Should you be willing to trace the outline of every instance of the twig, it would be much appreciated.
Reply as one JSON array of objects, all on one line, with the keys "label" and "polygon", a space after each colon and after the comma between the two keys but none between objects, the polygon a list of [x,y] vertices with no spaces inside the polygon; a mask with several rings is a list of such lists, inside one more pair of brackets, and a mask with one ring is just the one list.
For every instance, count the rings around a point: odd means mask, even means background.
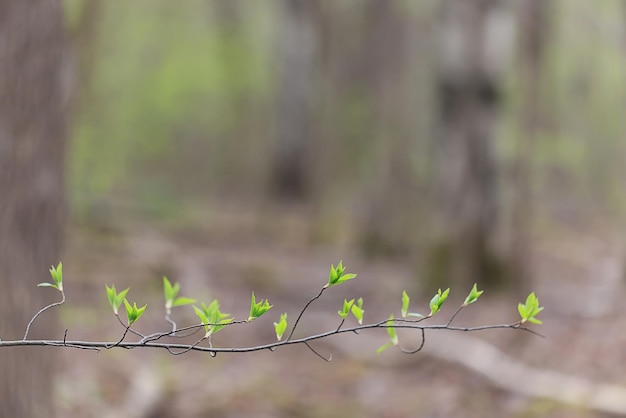
[{"label": "twig", "polygon": [[293,326],[289,335],[286,340],[289,341],[292,337],[299,322],[307,308],[309,307],[312,302],[320,298],[324,291],[325,291],[326,287],[323,287],[318,294],[318,295],[309,300],[307,303],[300,312]]},{"label": "twig", "polygon": [[36,318],[44,312],[53,307],[62,305],[65,301],[65,294],[63,290],[59,289],[62,295],[62,299],[60,302],[56,302],[48,305],[41,309],[35,314],[27,325],[23,340],[26,340],[28,336],[30,329],[31,325],[32,325]]}]

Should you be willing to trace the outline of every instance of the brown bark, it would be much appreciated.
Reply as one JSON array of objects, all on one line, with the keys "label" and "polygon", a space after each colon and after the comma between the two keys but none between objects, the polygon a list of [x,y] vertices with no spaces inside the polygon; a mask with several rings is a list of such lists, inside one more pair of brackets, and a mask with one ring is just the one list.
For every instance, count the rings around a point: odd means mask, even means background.
[{"label": "brown bark", "polygon": [[[57,1],[45,0],[20,1],[0,0],[0,119],[0,317],[0,339],[17,339],[22,337],[28,320],[39,308],[59,295],[35,287],[38,282],[47,281],[47,269],[59,260],[63,229],[63,159],[66,128],[63,71],[64,40],[61,3]],[[9,417],[46,417],[54,415],[52,404],[52,376],[55,360],[55,351],[48,349],[15,348],[2,350],[0,357],[0,394],[2,415]],[[47,314],[31,330],[31,337],[60,337],[54,331],[53,314]]]},{"label": "brown bark", "polygon": [[[493,242],[498,223],[497,169],[493,148],[493,130],[499,105],[502,64],[508,45],[491,42],[504,34],[489,32],[494,28],[505,28],[507,15],[502,2],[497,0],[452,0],[442,2],[440,60],[437,83],[439,107],[437,124],[438,176],[437,184],[439,227],[437,242],[429,257],[428,272],[430,281],[436,284],[470,284],[478,280],[485,285],[504,284],[506,275],[499,255],[494,251]],[[502,24],[495,25],[496,20],[502,20]]]},{"label": "brown bark", "polygon": [[306,198],[310,191],[311,142],[313,138],[314,84],[314,71],[318,45],[316,19],[318,4],[307,0],[284,0],[284,16],[279,40],[278,63],[276,137],[273,162],[272,187],[277,196],[296,200]]}]

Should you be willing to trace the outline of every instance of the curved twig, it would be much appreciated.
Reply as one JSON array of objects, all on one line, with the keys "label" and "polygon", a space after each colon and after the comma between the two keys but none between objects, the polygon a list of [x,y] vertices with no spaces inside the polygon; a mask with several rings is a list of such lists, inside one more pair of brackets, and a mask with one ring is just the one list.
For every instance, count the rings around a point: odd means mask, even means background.
[{"label": "curved twig", "polygon": [[23,340],[26,340],[28,336],[31,326],[38,316],[42,314],[44,312],[53,307],[62,305],[65,301],[65,294],[63,290],[59,289],[62,295],[62,300],[48,305],[39,310],[32,318],[27,325]]}]

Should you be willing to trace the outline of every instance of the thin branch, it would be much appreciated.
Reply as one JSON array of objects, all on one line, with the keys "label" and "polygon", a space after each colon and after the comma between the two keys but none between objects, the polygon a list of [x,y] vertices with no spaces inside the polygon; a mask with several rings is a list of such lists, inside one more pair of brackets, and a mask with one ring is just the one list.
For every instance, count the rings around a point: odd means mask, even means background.
[{"label": "thin branch", "polygon": [[425,344],[425,330],[423,327],[421,330],[421,342],[419,346],[414,350],[407,350],[400,347],[401,352],[405,354],[414,354],[422,350]]},{"label": "thin branch", "polygon": [[454,313],[449,320],[447,324],[449,326],[455,318],[465,306],[466,305],[460,305]]},{"label": "thin branch", "polygon": [[142,334],[132,329],[130,329],[130,326],[125,325],[119,316],[118,314],[114,315],[117,317],[119,323],[126,328],[124,335],[129,331],[133,334],[139,337],[145,338],[146,337]]},{"label": "thin branch", "polygon": [[63,290],[59,289],[62,295],[62,299],[60,302],[56,302],[48,305],[38,311],[32,318],[28,324],[24,335],[23,340],[26,340],[28,336],[30,329],[31,325],[32,325],[36,318],[44,312],[53,307],[62,305],[65,301],[65,294]]},{"label": "thin branch", "polygon": [[331,362],[332,360],[332,354],[327,358],[323,356],[311,346],[308,342],[304,342],[304,343],[309,350],[310,350],[317,356],[323,360],[327,362]]},{"label": "thin branch", "polygon": [[112,348],[116,346],[122,346],[120,345],[125,338],[127,334],[130,329],[130,325],[129,325],[125,327],[125,330],[120,340],[112,345],[103,347],[107,349],[108,349]]},{"label": "thin branch", "polygon": [[322,287],[322,288],[318,294],[318,295],[309,300],[307,303],[300,312],[293,326],[289,335],[286,340],[287,341],[291,340],[292,337],[294,333],[299,322],[307,308],[309,307],[312,302],[320,298],[323,293],[326,289],[326,287]]},{"label": "thin branch", "polygon": [[167,315],[166,313],[165,320],[172,325],[172,332],[171,330],[172,336],[176,333],[177,327],[177,325],[175,321],[171,320],[171,319],[168,313]]},{"label": "thin branch", "polygon": [[0,347],[21,346],[64,346],[85,349],[109,349],[117,347],[127,349],[144,348],[177,349],[191,351],[197,351],[213,353],[242,353],[259,351],[268,349],[273,350],[278,347],[289,345],[302,344],[340,334],[349,333],[367,329],[388,328],[416,329],[424,331],[430,329],[447,330],[467,332],[473,332],[491,329],[517,329],[535,333],[529,329],[522,326],[518,323],[511,324],[500,324],[472,327],[449,327],[444,324],[438,325],[418,325],[410,323],[388,324],[389,320],[384,321],[336,330],[336,329],[298,339],[287,340],[261,345],[246,347],[205,347],[194,344],[161,343],[157,342],[123,342],[123,338],[116,342],[71,341],[55,340],[28,340],[0,341]]}]

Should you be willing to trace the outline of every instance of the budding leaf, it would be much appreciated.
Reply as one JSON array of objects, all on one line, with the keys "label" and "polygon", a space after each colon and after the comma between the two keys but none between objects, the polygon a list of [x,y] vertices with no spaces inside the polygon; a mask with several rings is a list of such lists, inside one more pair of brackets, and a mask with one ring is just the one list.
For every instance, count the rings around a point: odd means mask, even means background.
[{"label": "budding leaf", "polygon": [[140,318],[146,309],[147,305],[138,308],[135,302],[132,306],[125,298],[123,301],[126,310],[128,322],[128,326],[132,325],[135,322]]},{"label": "budding leaf", "polygon": [[349,302],[347,299],[344,299],[342,310],[337,312],[341,318],[345,320],[349,314],[352,306],[354,303],[355,299],[351,299]]},{"label": "budding leaf", "polygon": [[403,291],[402,296],[402,304],[401,313],[403,318],[407,318],[406,317],[408,313],[408,309],[410,301],[410,299],[406,291]]},{"label": "budding leaf", "polygon": [[351,311],[354,316],[357,320],[360,325],[362,324],[363,320],[364,311],[362,307],[363,303],[363,299],[362,297],[358,299],[356,303],[352,304]]},{"label": "budding leaf", "polygon": [[196,314],[200,319],[206,331],[205,338],[207,338],[222,329],[226,324],[231,323],[233,319],[230,314],[221,312],[218,300],[214,299],[208,306],[202,302],[201,309],[194,305],[193,307]]},{"label": "budding leaf", "polygon": [[164,288],[165,304],[165,308],[168,315],[171,315],[171,307],[181,306],[195,303],[196,301],[194,299],[185,297],[177,297],[181,287],[179,283],[172,285],[168,278],[164,276],[163,279]]},{"label": "budding leaf", "polygon": [[287,328],[287,313],[283,313],[282,315],[281,313],[280,319],[278,323],[274,322],[274,325],[276,334],[278,341],[281,341],[283,335]]},{"label": "budding leaf", "polygon": [[118,294],[114,285],[110,287],[105,285],[107,296],[110,304],[112,308],[115,315],[118,315],[119,309],[123,302],[130,288],[127,288]]},{"label": "budding leaf", "polygon": [[[399,340],[396,331],[394,327],[387,327],[386,329],[391,341],[382,346],[377,349],[377,354],[381,353],[388,348],[393,346],[397,346],[399,344]],[[394,321],[393,320],[395,319],[393,314],[391,314],[386,324],[387,325],[392,325]]]},{"label": "budding leaf", "polygon": [[52,266],[49,270],[54,283],[40,283],[36,286],[41,287],[52,287],[60,291],[63,291],[63,287],[62,278],[63,278],[62,271],[62,264],[60,261],[57,267]]},{"label": "budding leaf", "polygon": [[252,292],[250,312],[249,314],[248,321],[251,321],[261,316],[271,309],[274,305],[270,305],[268,299],[264,300],[262,299],[257,303],[254,292]]},{"label": "budding leaf", "polygon": [[542,324],[541,320],[535,318],[535,316],[541,312],[544,308],[539,306],[539,301],[534,292],[531,292],[528,296],[526,300],[525,304],[519,303],[518,308],[521,318],[521,323],[529,322],[537,324]]},{"label": "budding leaf", "polygon": [[350,273],[346,274],[342,261],[340,261],[337,266],[331,265],[328,283],[324,286],[325,288],[333,286],[355,278],[358,275]]},{"label": "budding leaf", "polygon": [[446,300],[449,294],[450,289],[449,288],[442,292],[440,288],[437,294],[434,295],[429,304],[430,306],[431,311],[429,315],[430,317],[439,311]]},{"label": "budding leaf", "polygon": [[463,303],[463,306],[466,306],[476,301],[484,291],[483,290],[479,291],[478,291],[476,282],[473,286],[473,287]]}]

